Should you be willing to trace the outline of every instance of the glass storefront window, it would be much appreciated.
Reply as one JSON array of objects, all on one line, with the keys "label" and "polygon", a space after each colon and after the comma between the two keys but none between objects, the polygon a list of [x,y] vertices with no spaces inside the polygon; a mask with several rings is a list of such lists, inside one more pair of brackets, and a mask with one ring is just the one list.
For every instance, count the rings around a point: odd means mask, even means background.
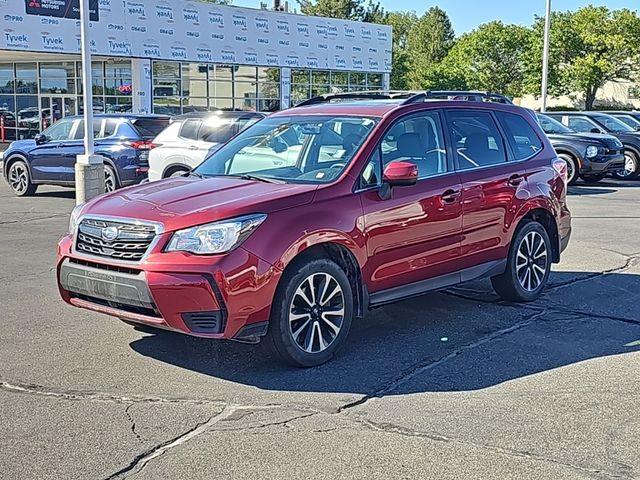
[{"label": "glass storefront window", "polygon": [[280,83],[280,68],[272,68],[258,67],[257,75],[258,77],[258,82],[267,82]]},{"label": "glass storefront window", "polygon": [[18,138],[32,138],[41,131],[41,112],[38,105],[38,96],[16,96],[16,115],[18,123],[18,130],[17,134]]},{"label": "glass storefront window", "polygon": [[72,78],[76,78],[75,67],[75,62],[41,62],[40,65],[40,75],[43,79],[52,77],[65,79]]},{"label": "glass storefront window", "polygon": [[331,84],[334,85],[347,86],[349,82],[348,81],[348,73],[346,72],[331,72]]},{"label": "glass storefront window", "polygon": [[189,97],[183,99],[183,113],[187,113],[201,111],[208,111],[208,99],[206,98]]},{"label": "glass storefront window", "polygon": [[233,77],[232,78],[232,73],[233,67],[228,65],[216,65],[213,70],[214,71],[209,70],[209,79],[214,78],[217,80],[221,80],[232,81]]},{"label": "glass storefront window", "polygon": [[310,70],[292,70],[291,75],[291,82],[295,84],[310,84]]},{"label": "glass storefront window", "polygon": [[41,93],[62,94],[75,94],[75,85],[76,81],[75,78],[71,78],[41,77]]},{"label": "glass storefront window", "polygon": [[104,111],[107,113],[126,113],[132,111],[132,99],[129,97],[106,97],[105,100]]},{"label": "glass storefront window", "polygon": [[209,91],[208,96],[211,98],[226,97],[228,98],[233,96],[233,83],[229,81],[223,81],[213,80],[209,82]]},{"label": "glass storefront window", "polygon": [[246,83],[237,82],[235,85],[235,97],[256,97],[257,93],[257,88],[255,83]]},{"label": "glass storefront window", "polygon": [[349,78],[349,85],[353,87],[354,86],[366,86],[366,74],[364,73],[355,72],[351,72]]},{"label": "glass storefront window", "polygon": [[176,79],[180,77],[180,64],[175,62],[169,62],[153,61],[153,74],[154,78],[176,78]]},{"label": "glass storefront window", "polygon": [[38,94],[38,72],[36,63],[18,63],[16,66],[16,94]]},{"label": "glass storefront window", "polygon": [[0,94],[14,94],[14,69],[13,64],[0,64]]},{"label": "glass storefront window", "polygon": [[317,85],[328,85],[329,83],[329,72],[327,71],[313,71],[312,74],[312,84]]},{"label": "glass storefront window", "polygon": [[258,111],[265,112],[273,112],[277,111],[281,109],[280,104],[280,98],[276,99],[260,99],[258,102]]},{"label": "glass storefront window", "polygon": [[205,64],[186,63],[182,65],[182,81],[191,80],[207,80],[208,74],[209,66]]},{"label": "glass storefront window", "polygon": [[280,99],[280,83],[260,83],[258,86],[258,96],[263,98],[267,98]]},{"label": "glass storefront window", "polygon": [[257,68],[249,66],[237,66],[235,70],[235,80],[245,82],[255,82],[257,79]]},{"label": "glass storefront window", "polygon": [[183,77],[182,84],[182,96],[188,97],[189,96],[207,97],[207,82],[202,80],[188,80]]},{"label": "glass storefront window", "polygon": [[211,110],[220,109],[232,109],[233,107],[233,99],[231,98],[210,98],[210,108]]},{"label": "glass storefront window", "polygon": [[105,64],[105,76],[113,78],[132,78],[131,61],[106,61]]},{"label": "glass storefront window", "polygon": [[369,87],[382,87],[382,83],[383,77],[382,79],[382,74],[368,74],[367,77],[367,83]]},{"label": "glass storefront window", "polygon": [[153,107],[154,113],[158,114],[173,115],[177,115],[181,114],[181,104],[180,97],[163,97],[159,98],[154,98]]},{"label": "glass storefront window", "polygon": [[163,97],[176,96],[180,94],[180,88],[181,82],[178,80],[174,80],[156,79],[154,83],[153,93],[154,97]]}]

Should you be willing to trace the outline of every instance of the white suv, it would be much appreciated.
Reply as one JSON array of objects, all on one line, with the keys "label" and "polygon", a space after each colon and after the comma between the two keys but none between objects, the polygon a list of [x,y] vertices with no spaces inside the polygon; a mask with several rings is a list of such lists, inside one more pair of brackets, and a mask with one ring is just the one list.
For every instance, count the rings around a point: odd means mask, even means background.
[{"label": "white suv", "polygon": [[171,124],[155,138],[153,142],[156,147],[149,154],[149,180],[154,181],[173,176],[182,175],[203,162],[207,156],[232,137],[252,124],[265,117],[263,113],[239,111],[214,111],[210,112],[198,112],[174,117]]}]

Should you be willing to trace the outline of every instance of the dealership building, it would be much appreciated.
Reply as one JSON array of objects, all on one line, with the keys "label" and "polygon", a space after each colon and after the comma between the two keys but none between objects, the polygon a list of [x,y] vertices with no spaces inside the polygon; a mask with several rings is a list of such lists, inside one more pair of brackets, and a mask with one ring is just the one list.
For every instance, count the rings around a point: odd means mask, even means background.
[{"label": "dealership building", "polygon": [[[91,0],[92,93],[95,111],[176,114],[221,108],[266,111],[287,108],[315,95],[334,92],[388,89],[391,60],[391,29],[387,26],[212,4],[197,1],[143,0]],[[0,0],[0,142],[31,137],[61,117],[82,113],[82,77],[80,57],[80,26],[77,0]]]}]

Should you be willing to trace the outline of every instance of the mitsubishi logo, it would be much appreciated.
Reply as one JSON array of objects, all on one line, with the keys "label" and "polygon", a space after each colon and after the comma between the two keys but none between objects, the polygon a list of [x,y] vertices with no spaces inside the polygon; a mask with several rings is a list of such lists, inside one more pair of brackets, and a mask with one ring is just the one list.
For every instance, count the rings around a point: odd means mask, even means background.
[{"label": "mitsubishi logo", "polygon": [[102,229],[101,234],[103,240],[110,242],[116,240],[119,234],[118,228],[116,227],[111,226]]},{"label": "mitsubishi logo", "polygon": [[28,6],[28,7],[41,8],[41,2],[37,0],[30,0]]}]

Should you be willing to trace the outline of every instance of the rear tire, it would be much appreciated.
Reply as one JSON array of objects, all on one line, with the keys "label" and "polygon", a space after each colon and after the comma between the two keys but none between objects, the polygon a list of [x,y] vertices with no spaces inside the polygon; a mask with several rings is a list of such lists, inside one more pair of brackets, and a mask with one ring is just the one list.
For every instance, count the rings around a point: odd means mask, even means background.
[{"label": "rear tire", "polygon": [[316,259],[287,271],[283,277],[274,299],[268,332],[264,340],[266,346],[282,361],[292,366],[308,368],[323,364],[331,360],[344,343],[351,325],[353,313],[353,295],[350,283],[344,271],[333,261],[326,259]]},{"label": "rear tire", "polygon": [[578,181],[579,177],[579,168],[577,160],[573,156],[568,154],[562,153],[557,156],[564,161],[567,165],[568,185],[574,185]]},{"label": "rear tire", "polygon": [[15,196],[22,197],[34,195],[38,187],[37,185],[32,183],[28,167],[25,161],[21,160],[16,160],[11,163],[7,172],[7,181]]},{"label": "rear tire", "polygon": [[522,225],[512,240],[509,252],[506,271],[502,274],[491,279],[494,290],[502,299],[513,302],[530,302],[539,298],[547,283],[550,274],[552,262],[552,254],[551,243],[547,232],[541,224],[533,221],[528,221]]},{"label": "rear tire", "polygon": [[625,164],[623,168],[614,172],[613,175],[616,179],[623,180],[629,180],[634,179],[638,176],[640,168],[640,160],[635,152],[630,150],[625,150]]}]

